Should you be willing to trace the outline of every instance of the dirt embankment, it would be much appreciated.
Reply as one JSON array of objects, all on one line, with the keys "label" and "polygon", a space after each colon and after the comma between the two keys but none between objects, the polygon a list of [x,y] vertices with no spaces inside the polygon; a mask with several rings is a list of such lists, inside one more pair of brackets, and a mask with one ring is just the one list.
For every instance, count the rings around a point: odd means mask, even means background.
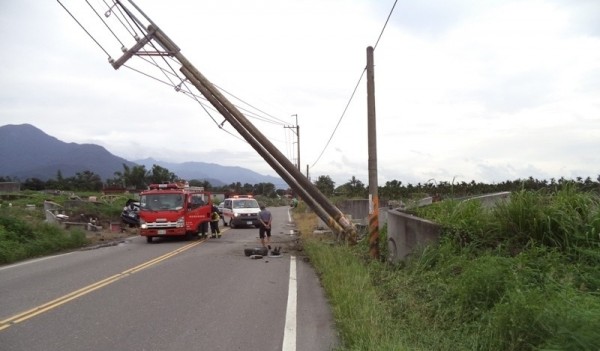
[{"label": "dirt embankment", "polygon": [[117,244],[130,237],[139,235],[138,228],[130,228],[121,226],[119,227],[111,227],[92,230],[85,230],[86,237],[89,241],[88,247],[95,247],[109,245],[113,245]]}]

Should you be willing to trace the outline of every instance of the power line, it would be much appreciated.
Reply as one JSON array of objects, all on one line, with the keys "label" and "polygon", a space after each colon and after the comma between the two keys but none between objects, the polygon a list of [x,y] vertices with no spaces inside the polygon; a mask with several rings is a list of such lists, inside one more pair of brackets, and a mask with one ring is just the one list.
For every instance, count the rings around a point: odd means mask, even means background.
[{"label": "power line", "polygon": [[[141,69],[135,68],[128,65],[122,65],[127,68],[163,84],[174,87],[176,91],[180,91],[200,104],[203,109],[216,125],[225,132],[241,140],[245,140],[223,128],[223,123],[217,122],[209,110],[216,111],[212,106],[199,100],[206,100],[203,96],[199,96],[193,93],[187,83],[185,78],[180,76],[179,72],[173,67],[167,59],[169,59],[176,63],[181,64],[175,59],[166,53],[160,51],[151,39],[148,43],[154,51],[148,51],[147,49],[141,48],[135,56],[161,72],[166,80],[158,78],[153,74],[145,72]],[[113,0],[110,5],[106,0],[102,0],[107,9],[104,15],[108,18],[111,14],[132,38],[137,42],[140,40],[138,34],[144,35],[145,29],[129,10],[125,8],[121,8],[122,4]],[[221,88],[219,89],[232,96],[245,105],[249,107],[255,111],[236,105],[241,110],[249,117],[263,122],[281,125],[285,125],[284,121],[267,113],[238,97],[228,92]],[[103,18],[99,13],[96,7],[87,0],[85,1],[91,10],[100,20],[106,28],[119,43],[123,52],[126,50],[124,42]],[[57,0],[62,7],[103,51],[111,60],[111,56],[105,48],[99,42],[61,1]],[[167,68],[155,60],[153,56],[162,56],[162,61]],[[178,84],[173,80],[177,78]]]},{"label": "power line", "polygon": [[[241,102],[270,117],[274,120],[272,123],[274,124],[287,125],[287,123],[281,119],[280,119],[269,114],[261,110],[246,102],[240,98],[234,95],[223,88],[215,84],[212,84],[220,90],[235,98],[236,99]],[[275,121],[279,122],[278,123],[274,122]]]},{"label": "power line", "polygon": [[[132,37],[137,38],[138,36],[136,30],[123,13],[120,7],[119,7],[114,4],[113,6],[109,6],[106,2],[107,1],[103,0],[108,9],[106,13],[104,14],[108,17],[112,12],[120,23],[121,23],[126,30]],[[120,14],[127,23],[129,27],[122,22],[119,16],[119,14]],[[118,13],[114,13],[112,9],[115,5],[118,11]],[[130,27],[133,32],[133,34],[129,29]]]},{"label": "power line", "polygon": [[119,38],[112,30],[108,25],[105,20],[101,17],[93,6],[86,0],[86,2],[102,23],[105,25],[108,30],[115,38],[120,44],[123,48],[124,46],[124,45],[122,41]]},{"label": "power line", "polygon": [[[172,63],[182,64],[156,43],[148,32],[146,25],[135,16],[137,16],[117,0],[99,0],[97,4],[92,5],[89,0],[84,0],[89,10],[81,9],[84,13],[90,10],[100,21],[102,25],[96,25],[94,20],[91,24],[92,26],[89,31],[61,1],[57,0],[63,8],[78,24],[87,34],[105,53],[108,57],[110,63],[114,62],[109,53],[102,45],[98,39],[92,35],[92,30],[103,39],[103,31],[109,31],[119,44],[122,52],[128,54],[126,45],[130,45],[130,38],[134,38],[136,45],[142,40],[146,45],[137,49],[132,56],[141,59],[132,65],[130,61],[127,65],[120,63],[113,68],[117,68],[121,65],[133,71],[158,82],[172,87],[176,90],[195,100],[218,128],[240,140],[245,140],[223,127],[225,120],[221,123],[215,119],[214,113],[218,112],[212,105],[208,104],[204,97],[193,92],[187,79],[176,69]],[[244,106],[235,105],[247,118],[276,125],[287,126],[287,122],[268,113],[220,87],[215,87],[238,100]],[[289,140],[282,141],[272,137],[269,139],[285,144],[284,149],[289,146]],[[149,67],[159,70],[162,77],[157,76],[158,72],[148,71]],[[141,62],[150,66],[134,64]],[[140,11],[147,21],[151,21]],[[102,26],[101,33],[96,31]],[[163,59],[157,59],[153,56],[159,56]],[[111,50],[111,45],[107,48]]]},{"label": "power line", "polygon": [[397,3],[397,0],[395,0],[395,1],[386,20],[378,38],[374,46],[373,45],[373,50],[375,50],[384,32],[390,18],[392,14]]},{"label": "power line", "polygon": [[322,151],[317,159],[310,168],[313,168],[317,162],[318,162],[325,151],[327,147],[331,141],[345,114],[361,82],[365,72],[366,72],[366,67],[362,72],[354,89],[351,95],[349,100],[346,105],[343,112],[338,121],[330,137]]},{"label": "power line", "polygon": [[84,31],[97,45],[97,46],[101,48],[101,49],[108,57],[108,58],[112,57],[110,55],[94,37],[88,32],[85,28],[74,16],[60,1],[61,0],[57,0],[57,1],[63,8],[75,21]]},{"label": "power line", "polygon": [[[331,135],[323,149],[311,167],[312,169],[320,159],[324,153],[326,149],[330,143],[347,111],[350,104],[351,103],[366,71],[366,66],[362,71],[362,72],[358,81],[338,121]],[[393,12],[397,2],[396,0],[393,5],[375,44],[373,48],[376,48],[384,32],[388,22]]]}]

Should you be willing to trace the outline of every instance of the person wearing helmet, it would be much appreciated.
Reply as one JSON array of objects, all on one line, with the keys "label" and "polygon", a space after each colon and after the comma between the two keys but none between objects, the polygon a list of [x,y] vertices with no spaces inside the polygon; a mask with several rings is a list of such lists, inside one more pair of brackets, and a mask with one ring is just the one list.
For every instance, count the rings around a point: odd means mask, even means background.
[{"label": "person wearing helmet", "polygon": [[214,205],[212,206],[211,219],[210,225],[211,229],[211,237],[214,238],[220,238],[221,236],[219,227],[219,223],[220,217],[217,206]]}]

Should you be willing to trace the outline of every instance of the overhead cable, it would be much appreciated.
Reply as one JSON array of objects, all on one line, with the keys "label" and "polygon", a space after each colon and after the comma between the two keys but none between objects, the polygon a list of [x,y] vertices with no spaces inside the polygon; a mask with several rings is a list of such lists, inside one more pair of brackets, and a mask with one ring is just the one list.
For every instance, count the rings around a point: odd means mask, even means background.
[{"label": "overhead cable", "polygon": [[[149,73],[129,65],[122,65],[127,68],[163,84],[173,87],[176,91],[181,92],[196,101],[219,128],[238,139],[246,141],[223,127],[224,123],[218,123],[209,110],[216,111],[211,105],[207,103],[205,98],[195,94],[179,71],[173,67],[172,63],[181,64],[177,59],[157,47],[155,41],[151,40],[147,43],[154,51],[142,48],[134,55],[142,61],[160,70],[164,78],[160,79],[153,73]],[[107,4],[107,0],[101,0],[104,4],[99,7],[106,6],[105,17],[109,18],[111,14],[125,30],[118,33],[129,35],[137,42],[147,31],[142,24],[129,9],[125,8],[119,0],[112,0]],[[267,123],[279,125],[287,125],[284,121],[274,116],[269,114],[227,91],[221,88],[216,87],[224,92],[233,97],[250,108],[246,108],[236,105],[248,117]],[[117,33],[100,14],[95,6],[86,0],[85,1],[90,8],[121,46],[121,51],[125,52],[127,47]],[[112,61],[111,55],[60,0],[56,0],[62,7],[107,56]],[[163,60],[157,60],[153,56],[160,56]]]},{"label": "overhead cable", "polygon": [[107,56],[108,58],[112,57],[110,55],[102,46],[86,29],[75,17],[61,2],[62,1],[58,0],[57,1],[63,8],[84,31],[97,45]]},{"label": "overhead cable", "polygon": [[[344,117],[347,110],[354,97],[358,87],[366,71],[366,66],[362,72],[358,81],[339,119],[331,135],[323,149],[311,167],[312,168],[315,166],[322,156],[330,143],[338,128],[341,122]],[[384,32],[388,22],[393,12],[397,2],[397,0],[395,1],[385,22],[383,27],[373,48],[374,49],[376,48]]]}]

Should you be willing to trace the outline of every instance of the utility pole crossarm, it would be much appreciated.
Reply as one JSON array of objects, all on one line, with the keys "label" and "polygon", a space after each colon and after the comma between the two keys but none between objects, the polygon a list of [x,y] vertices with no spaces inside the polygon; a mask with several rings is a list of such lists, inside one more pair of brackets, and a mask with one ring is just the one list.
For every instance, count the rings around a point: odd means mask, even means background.
[{"label": "utility pole crossarm", "polygon": [[119,69],[122,65],[134,55],[138,54],[139,49],[140,50],[153,39],[155,31],[149,32],[141,39],[131,48],[125,52],[123,56],[116,60],[110,59],[109,61],[115,70]]}]

